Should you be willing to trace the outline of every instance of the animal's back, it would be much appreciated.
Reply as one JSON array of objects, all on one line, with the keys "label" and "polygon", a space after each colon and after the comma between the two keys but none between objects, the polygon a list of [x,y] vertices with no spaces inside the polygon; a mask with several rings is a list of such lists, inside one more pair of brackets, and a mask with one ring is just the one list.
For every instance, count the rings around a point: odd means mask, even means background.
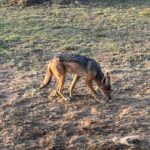
[{"label": "animal's back", "polygon": [[96,66],[97,62],[95,60],[86,56],[81,55],[77,54],[70,54],[62,53],[57,55],[56,54],[55,58],[59,58],[59,61],[74,62],[79,64],[83,66],[84,67],[86,67],[89,61],[90,62],[91,62],[95,64]]},{"label": "animal's back", "polygon": [[[54,59],[56,58],[60,59],[58,60],[65,63],[68,62],[76,63],[78,64],[87,72],[95,74],[96,78],[99,78],[99,80],[103,80],[102,79],[104,76],[103,71],[102,73],[100,65],[92,58],[89,58],[89,57],[77,54],[71,54],[63,53],[59,53],[61,54],[57,54],[54,58]],[[78,70],[80,70],[80,67],[77,67],[75,73]],[[74,69],[71,71],[74,72]]]}]

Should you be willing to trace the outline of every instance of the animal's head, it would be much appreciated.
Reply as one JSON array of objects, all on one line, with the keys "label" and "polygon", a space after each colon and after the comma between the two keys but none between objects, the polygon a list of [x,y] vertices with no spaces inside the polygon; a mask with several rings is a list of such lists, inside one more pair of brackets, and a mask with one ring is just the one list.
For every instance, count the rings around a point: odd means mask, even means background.
[{"label": "animal's head", "polygon": [[101,89],[104,95],[110,100],[111,98],[111,82],[109,73],[106,73],[101,82],[102,86]]}]

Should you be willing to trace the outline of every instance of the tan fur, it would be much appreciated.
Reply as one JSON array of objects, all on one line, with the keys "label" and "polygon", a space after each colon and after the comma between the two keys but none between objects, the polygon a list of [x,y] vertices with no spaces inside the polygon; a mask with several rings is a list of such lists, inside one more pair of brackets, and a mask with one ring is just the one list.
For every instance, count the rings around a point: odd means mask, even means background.
[{"label": "tan fur", "polygon": [[[75,76],[69,89],[70,93],[70,98],[72,95],[73,89],[75,88],[76,84],[80,78],[81,77],[85,77],[85,82],[95,99],[98,99],[95,89],[93,88],[92,81],[95,81],[99,89],[102,90],[103,94],[108,96],[109,98],[110,94],[110,91],[107,91],[107,90],[101,81],[97,80],[96,78],[97,70],[88,70],[88,68],[85,68],[78,63],[76,62],[60,61],[59,58],[55,58],[55,56],[50,62],[48,65],[47,71],[44,79],[40,87],[41,88],[43,88],[47,86],[51,80],[53,74],[57,81],[57,92],[64,100],[68,100],[67,99],[62,93],[62,89],[65,82],[66,76],[67,73],[74,74],[75,74]],[[106,76],[110,83],[110,77],[108,73]]]}]

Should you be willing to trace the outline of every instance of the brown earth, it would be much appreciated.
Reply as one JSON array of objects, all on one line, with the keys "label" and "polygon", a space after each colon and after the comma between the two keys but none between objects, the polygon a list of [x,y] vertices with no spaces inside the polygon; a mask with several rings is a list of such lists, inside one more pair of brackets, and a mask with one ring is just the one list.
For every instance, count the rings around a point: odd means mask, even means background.
[{"label": "brown earth", "polygon": [[[7,66],[4,64],[1,65],[1,96],[1,119],[0,117],[1,124],[0,128],[2,137],[1,142],[5,149],[119,149],[120,145],[114,145],[114,143],[108,141],[115,137],[123,137],[127,135],[139,135],[143,136],[148,135],[150,130],[149,121],[150,102],[149,98],[150,90],[148,86],[149,82],[149,74],[147,71],[133,70],[124,71],[123,69],[114,70],[111,72],[113,88],[113,99],[109,102],[105,101],[101,94],[100,104],[94,101],[87,88],[83,82],[79,82],[76,88],[74,99],[67,102],[62,100],[60,97],[53,95],[53,90],[48,90],[49,88],[39,91],[39,85],[45,73],[45,61],[40,65],[41,70],[37,73],[31,71],[28,63],[24,63],[25,67],[18,71],[18,66]],[[67,88],[71,81],[70,82],[70,75],[64,90],[67,96]],[[51,83],[51,87],[55,87],[54,79]],[[126,149],[127,147],[123,145],[121,149]],[[110,56],[106,54],[106,58]],[[127,88],[125,84],[129,84]]]}]

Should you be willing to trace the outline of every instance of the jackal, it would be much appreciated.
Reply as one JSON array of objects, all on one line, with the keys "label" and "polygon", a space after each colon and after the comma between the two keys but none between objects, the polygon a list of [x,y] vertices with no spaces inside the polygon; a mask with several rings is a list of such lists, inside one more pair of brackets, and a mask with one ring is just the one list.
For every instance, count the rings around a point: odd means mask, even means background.
[{"label": "jackal", "polygon": [[99,99],[98,98],[96,91],[93,87],[92,85],[92,81],[96,81],[95,82],[97,85],[98,89],[100,89],[107,99],[111,99],[111,91],[110,76],[107,72],[105,76],[101,69],[101,68],[97,62],[93,59],[88,57],[77,54],[70,54],[60,53],[62,54],[57,54],[49,63],[48,65],[46,74],[44,79],[41,85],[40,84],[40,89],[44,88],[45,87],[49,84],[51,80],[53,75],[54,75],[57,81],[57,93],[65,100],[67,100],[62,93],[62,89],[64,84],[66,75],[67,73],[74,74],[75,74],[74,78],[69,89],[70,95],[71,98],[73,90],[75,88],[76,84],[81,77],[85,77],[85,82],[95,99]]}]

